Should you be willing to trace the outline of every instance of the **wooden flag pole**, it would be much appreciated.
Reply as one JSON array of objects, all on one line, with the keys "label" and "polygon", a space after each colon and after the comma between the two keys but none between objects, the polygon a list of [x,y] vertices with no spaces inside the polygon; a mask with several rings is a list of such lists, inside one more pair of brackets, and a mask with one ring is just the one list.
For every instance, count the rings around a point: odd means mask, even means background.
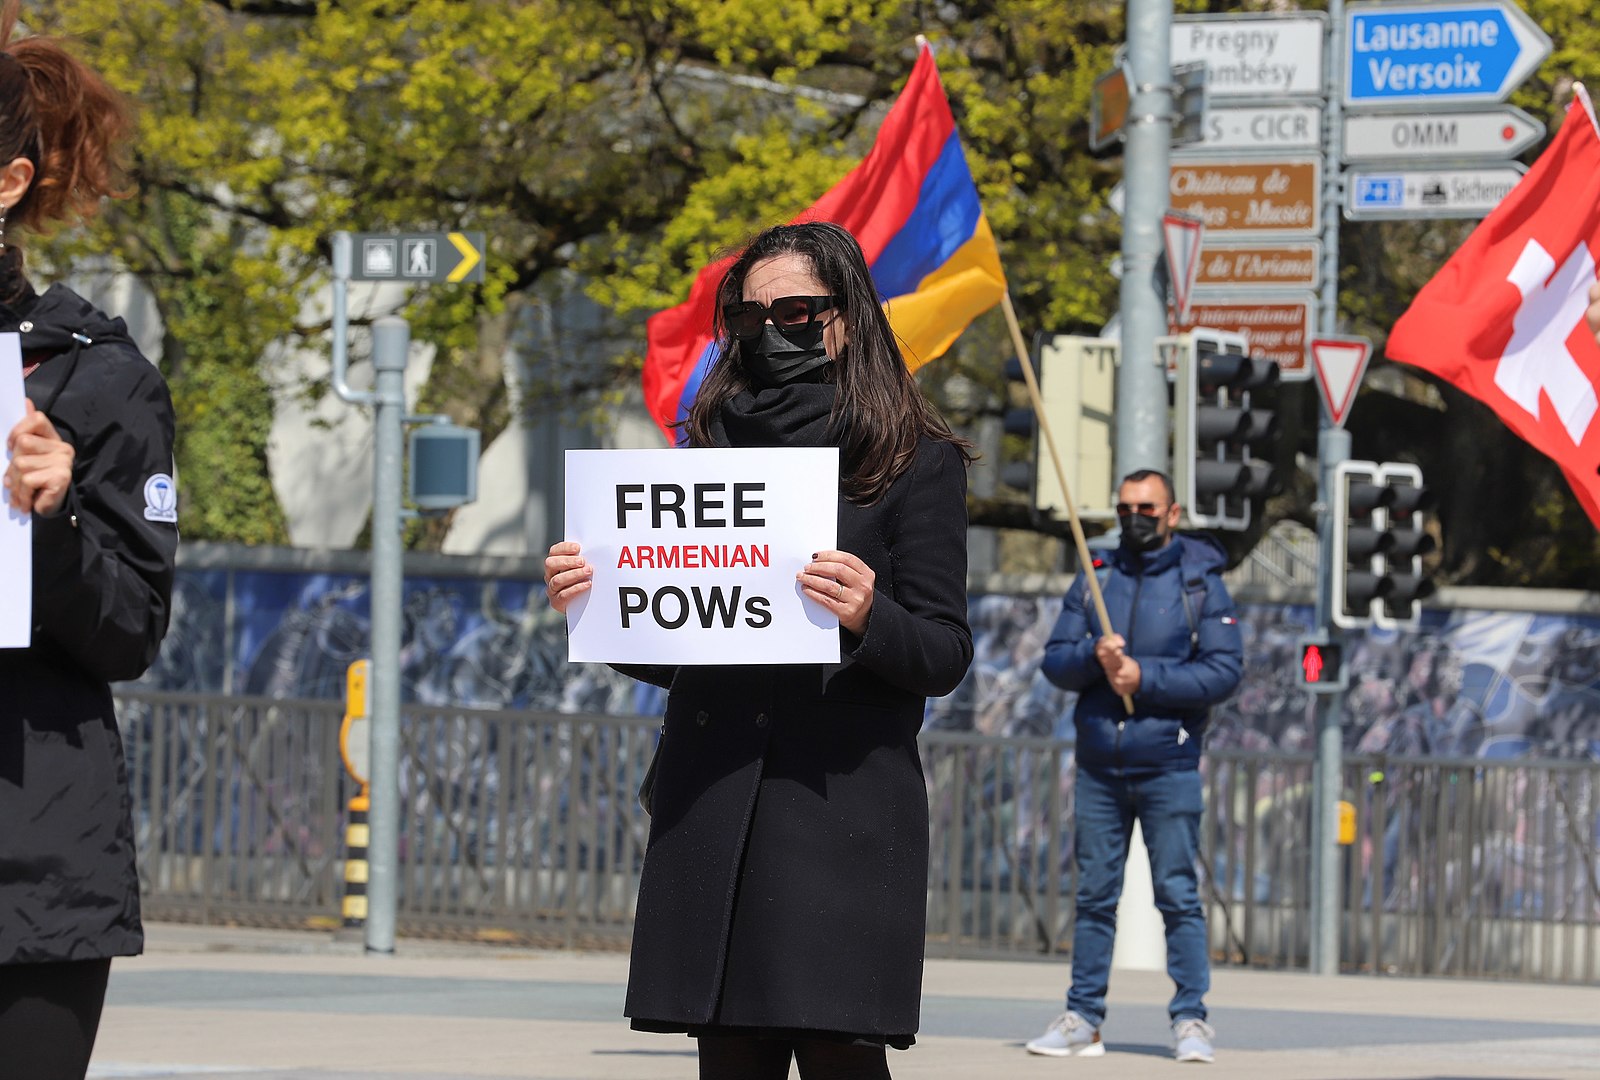
[{"label": "wooden flag pole", "polygon": [[[1075,503],[1070,492],[1067,476],[1045,413],[1037,379],[1008,289],[1003,295],[1001,303],[1039,427],[1054,466],[1068,512],[1070,526],[1079,559],[1103,632],[1109,636],[1113,631]],[[1135,712],[1131,696],[1123,693],[1122,700],[1129,716]]]}]

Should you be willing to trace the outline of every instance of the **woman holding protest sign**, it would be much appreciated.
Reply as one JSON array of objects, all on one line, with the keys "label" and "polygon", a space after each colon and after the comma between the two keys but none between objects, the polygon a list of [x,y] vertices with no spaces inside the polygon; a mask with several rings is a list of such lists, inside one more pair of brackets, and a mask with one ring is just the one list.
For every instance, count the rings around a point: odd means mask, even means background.
[{"label": "woman holding protest sign", "polygon": [[[837,446],[840,450],[837,550],[817,552],[796,578],[802,595],[839,618],[842,661],[839,665],[711,666],[625,670],[670,689],[653,793],[651,835],[641,878],[626,1012],[637,1029],[697,1036],[701,1078],[782,1079],[796,1060],[802,1077],[887,1078],[886,1046],[908,1047],[917,1029],[923,956],[929,810],[916,740],[927,699],[953,690],[973,655],[966,613],[965,447],[922,396],[902,359],[860,247],[839,225],[812,222],[768,228],[743,248],[720,284],[716,329],[721,359],[707,375],[684,427],[692,446]],[[563,612],[590,587],[592,569],[572,542],[551,548],[544,573],[552,606]]]},{"label": "woman holding protest sign", "polygon": [[31,618],[0,653],[0,1075],[35,1080],[81,1080],[88,1067],[113,957],[138,954],[143,940],[126,768],[109,683],[137,678],[155,657],[168,623],[177,535],[172,463],[174,416],[162,376],[139,353],[123,326],[60,284],[38,294],[24,273],[20,240],[33,231],[89,212],[118,189],[117,157],[132,124],[122,99],[56,39],[14,36],[18,0],[0,0],[0,328],[8,364],[20,363],[25,412],[7,430],[3,482],[8,529],[22,517],[31,531]]}]

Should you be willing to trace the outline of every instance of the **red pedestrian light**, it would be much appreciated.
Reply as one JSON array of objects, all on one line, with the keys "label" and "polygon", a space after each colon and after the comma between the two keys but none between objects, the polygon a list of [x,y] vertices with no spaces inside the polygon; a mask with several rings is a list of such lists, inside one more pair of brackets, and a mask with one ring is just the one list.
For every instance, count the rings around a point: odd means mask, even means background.
[{"label": "red pedestrian light", "polygon": [[1311,645],[1306,647],[1302,660],[1302,667],[1307,683],[1315,683],[1320,681],[1323,667],[1322,651],[1321,646]]},{"label": "red pedestrian light", "polygon": [[1342,658],[1342,645],[1336,643],[1302,642],[1300,654],[1300,665],[1303,685],[1320,685],[1338,682],[1341,676]]}]

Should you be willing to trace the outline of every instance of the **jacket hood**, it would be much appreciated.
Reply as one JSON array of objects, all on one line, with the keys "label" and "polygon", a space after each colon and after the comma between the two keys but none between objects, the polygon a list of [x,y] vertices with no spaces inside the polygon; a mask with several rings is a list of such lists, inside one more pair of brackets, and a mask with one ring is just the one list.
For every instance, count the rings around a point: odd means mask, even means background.
[{"label": "jacket hood", "polygon": [[69,350],[75,345],[103,344],[113,341],[133,345],[123,319],[108,316],[66,286],[57,284],[41,295],[16,328],[20,335],[23,354],[40,353],[55,354]]},{"label": "jacket hood", "polygon": [[1116,550],[1115,558],[1119,568],[1129,574],[1151,574],[1158,573],[1180,564],[1202,573],[1221,573],[1227,562],[1226,550],[1218,540],[1206,533],[1176,533],[1172,542],[1155,551],[1144,553],[1133,553],[1122,547]]},{"label": "jacket hood", "polygon": [[1221,573],[1227,566],[1227,553],[1225,547],[1213,536],[1203,533],[1182,533],[1176,537],[1174,546],[1181,546],[1181,561],[1186,565],[1191,566],[1200,571]]}]

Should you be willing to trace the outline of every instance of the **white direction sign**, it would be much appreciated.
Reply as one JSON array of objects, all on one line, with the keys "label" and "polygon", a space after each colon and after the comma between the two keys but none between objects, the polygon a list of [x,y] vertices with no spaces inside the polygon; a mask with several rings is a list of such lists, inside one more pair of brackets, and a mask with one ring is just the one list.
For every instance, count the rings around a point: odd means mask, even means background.
[{"label": "white direction sign", "polygon": [[1371,220],[1413,218],[1480,218],[1490,213],[1515,186],[1528,169],[1520,163],[1510,162],[1502,166],[1485,168],[1464,168],[1365,170],[1353,169],[1346,172],[1346,197],[1345,216],[1352,220]]},{"label": "white direction sign", "polygon": [[1327,17],[1323,13],[1296,14],[1291,16],[1255,15],[1175,16],[1171,34],[1171,63],[1205,62],[1208,74],[1207,91],[1209,99],[1236,97],[1320,96],[1323,92],[1323,46]]},{"label": "white direction sign", "polygon": [[1229,106],[1207,108],[1201,141],[1184,149],[1204,152],[1222,151],[1255,151],[1312,150],[1320,148],[1323,111],[1321,104],[1296,104],[1292,105]]},{"label": "white direction sign", "polygon": [[1170,210],[1163,215],[1162,225],[1167,265],[1177,319],[1181,322],[1187,317],[1191,292],[1197,275],[1203,225],[1200,218]]},{"label": "white direction sign", "polygon": [[1342,429],[1372,352],[1371,342],[1367,338],[1327,336],[1313,339],[1309,347],[1318,391],[1333,427]]},{"label": "white direction sign", "polygon": [[1546,132],[1543,124],[1519,108],[1503,108],[1455,112],[1347,114],[1344,119],[1342,159],[1346,162],[1441,159],[1512,158],[1541,140]]},{"label": "white direction sign", "polygon": [[1536,69],[1552,49],[1552,41],[1513,0],[1446,1],[1430,3],[1353,2],[1345,7],[1345,51],[1341,61],[1345,103],[1353,106],[1451,102],[1480,103],[1501,101]]}]

